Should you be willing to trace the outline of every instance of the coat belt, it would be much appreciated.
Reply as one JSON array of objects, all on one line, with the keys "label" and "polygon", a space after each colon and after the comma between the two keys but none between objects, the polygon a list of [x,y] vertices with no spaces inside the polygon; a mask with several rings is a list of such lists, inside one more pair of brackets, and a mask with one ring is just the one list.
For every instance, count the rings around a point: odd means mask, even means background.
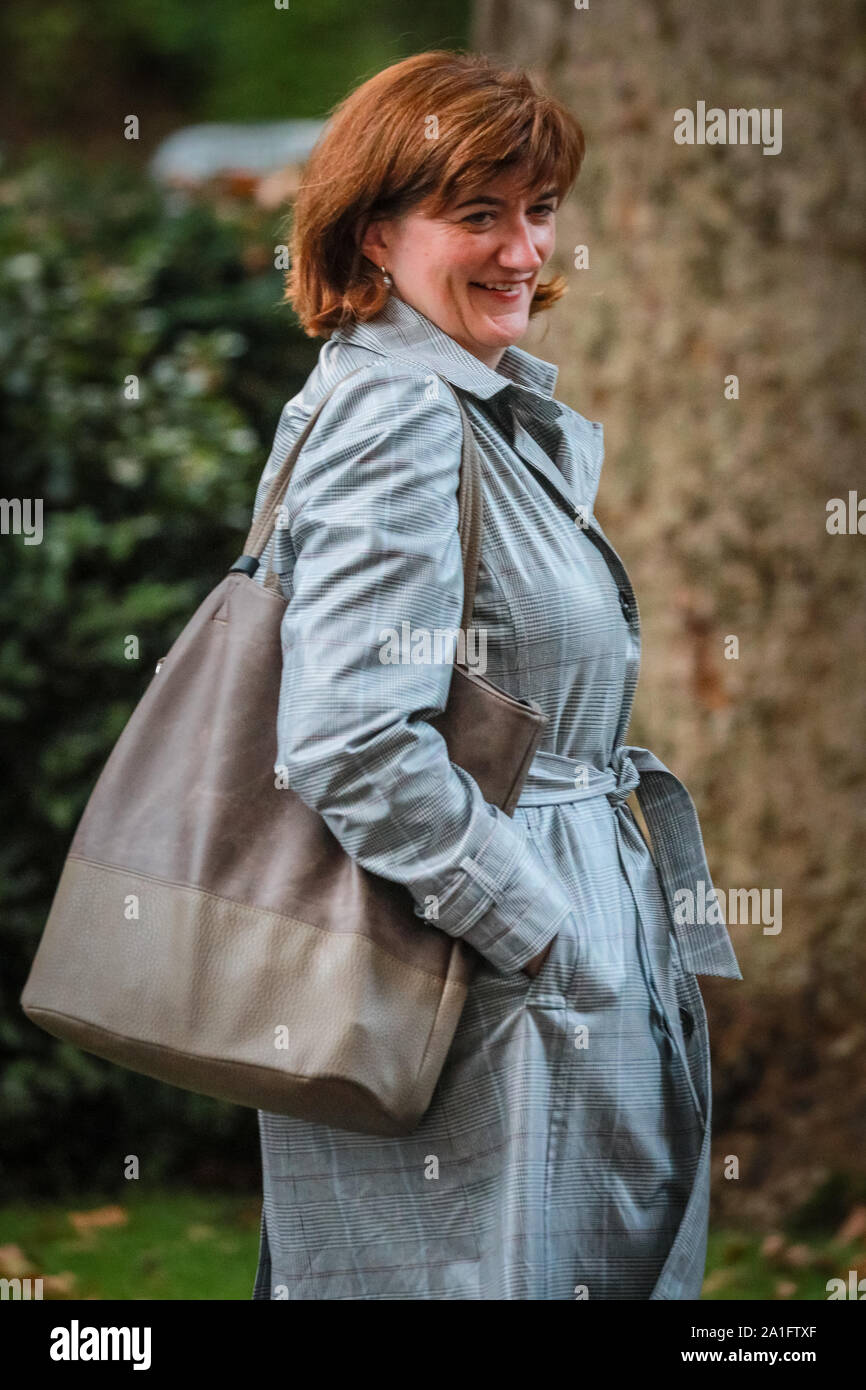
[{"label": "coat belt", "polygon": [[675,895],[682,890],[690,891],[692,904],[718,904],[706,858],[697,812],[687,788],[650,750],[634,745],[620,745],[615,749],[604,771],[582,761],[543,751],[535,753],[517,806],[522,807],[577,802],[605,794],[617,815],[618,823],[630,844],[638,830],[626,803],[631,792],[635,791],[652,840],[652,852],[684,968],[694,973],[743,979],[724,920],[691,923],[678,920],[683,914]]}]

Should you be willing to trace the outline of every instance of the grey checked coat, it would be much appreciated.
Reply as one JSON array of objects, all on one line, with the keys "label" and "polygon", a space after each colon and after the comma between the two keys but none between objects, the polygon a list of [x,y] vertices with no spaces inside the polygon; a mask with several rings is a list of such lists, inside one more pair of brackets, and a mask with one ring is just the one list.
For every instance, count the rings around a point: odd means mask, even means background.
[{"label": "grey checked coat", "polygon": [[[696,973],[741,977],[723,921],[683,922],[679,892],[712,890],[693,803],[679,780],[647,750],[624,744],[641,660],[638,609],[628,575],[592,513],[603,457],[603,428],[552,399],[558,369],[512,346],[492,371],[394,294],[375,321],[333,334],[302,390],[285,406],[255,506],[318,398],[355,367],[364,367],[329,400],[300,455],[270,556],[290,603],[284,619],[278,755],[293,787],[364,867],[408,887],[420,917],[433,899],[440,929],[466,939],[479,962],[446,1065],[423,1124],[408,1138],[371,1137],[259,1111],[264,1197],[255,1299],[697,1299],[705,1264],[711,1109],[709,1041]],[[535,699],[550,720],[513,819],[486,803],[472,778],[449,762],[443,741],[427,720],[445,707],[451,668],[448,661],[381,660],[386,632],[453,630],[460,624],[462,589],[456,499],[461,437],[460,411],[445,381],[460,392],[482,456],[485,522],[474,626],[486,635],[486,676],[516,696]],[[636,789],[652,841],[652,853],[626,801]],[[520,969],[553,938],[551,954],[532,981]]]}]

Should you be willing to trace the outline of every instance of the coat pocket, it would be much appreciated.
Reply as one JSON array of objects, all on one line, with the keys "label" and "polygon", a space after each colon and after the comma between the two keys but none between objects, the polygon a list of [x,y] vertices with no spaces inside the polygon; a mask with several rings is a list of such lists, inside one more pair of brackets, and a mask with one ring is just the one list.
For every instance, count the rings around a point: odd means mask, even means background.
[{"label": "coat pocket", "polygon": [[561,922],[548,954],[538,974],[532,978],[526,977],[528,987],[524,997],[524,1004],[529,1007],[552,1008],[562,1008],[566,1006],[569,990],[578,963],[578,942],[574,917],[571,912]]}]

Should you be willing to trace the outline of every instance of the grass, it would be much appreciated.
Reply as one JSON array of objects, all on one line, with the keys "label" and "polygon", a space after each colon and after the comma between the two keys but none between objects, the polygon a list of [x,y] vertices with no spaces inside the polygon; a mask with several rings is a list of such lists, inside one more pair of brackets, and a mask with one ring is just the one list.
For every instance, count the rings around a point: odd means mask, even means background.
[{"label": "grass", "polygon": [[748,1235],[730,1231],[710,1232],[706,1271],[702,1295],[703,1301],[730,1301],[754,1299],[784,1302],[828,1299],[827,1282],[832,1278],[842,1278],[847,1286],[850,1269],[857,1269],[860,1275],[866,1274],[866,1247],[862,1238],[844,1244],[830,1235],[814,1235],[808,1239],[791,1239],[780,1234],[771,1237]]},{"label": "grass", "polygon": [[[86,1195],[68,1203],[21,1203],[0,1208],[0,1275],[64,1276],[57,1285],[45,1278],[44,1298],[147,1300],[195,1300],[250,1299],[257,1262],[261,1202],[259,1198],[206,1192],[172,1192],[159,1190],[125,1193],[122,1204],[114,1198]],[[11,1268],[17,1257],[8,1253],[11,1245],[26,1257],[26,1268]]]},{"label": "grass", "polygon": [[[261,1203],[259,1197],[202,1191],[136,1190],[132,1183],[122,1202],[101,1195],[85,1194],[68,1203],[19,1203],[0,1208],[0,1276],[43,1277],[45,1299],[194,1300],[250,1300],[257,1263]],[[850,1268],[866,1275],[866,1249],[862,1239],[843,1245],[829,1236],[804,1240],[717,1231],[710,1233],[704,1301],[763,1299],[776,1301],[827,1300],[826,1280],[840,1276],[847,1281]]]}]

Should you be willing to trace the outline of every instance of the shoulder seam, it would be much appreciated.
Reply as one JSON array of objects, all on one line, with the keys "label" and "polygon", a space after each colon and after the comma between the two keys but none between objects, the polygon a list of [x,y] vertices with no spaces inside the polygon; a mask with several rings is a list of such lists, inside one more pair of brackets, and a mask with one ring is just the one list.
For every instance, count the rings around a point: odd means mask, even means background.
[{"label": "shoulder seam", "polygon": [[336,395],[342,385],[346,382],[356,381],[363,373],[379,371],[385,366],[383,374],[378,378],[366,378],[368,385],[387,384],[402,380],[416,381],[420,384],[427,384],[431,378],[439,381],[443,388],[443,398],[447,398],[462,427],[462,418],[459,399],[453,386],[431,369],[415,368],[410,364],[393,363],[394,371],[389,371],[386,364],[390,359],[384,359],[382,363],[370,363],[346,373],[330,388],[332,397]]}]

